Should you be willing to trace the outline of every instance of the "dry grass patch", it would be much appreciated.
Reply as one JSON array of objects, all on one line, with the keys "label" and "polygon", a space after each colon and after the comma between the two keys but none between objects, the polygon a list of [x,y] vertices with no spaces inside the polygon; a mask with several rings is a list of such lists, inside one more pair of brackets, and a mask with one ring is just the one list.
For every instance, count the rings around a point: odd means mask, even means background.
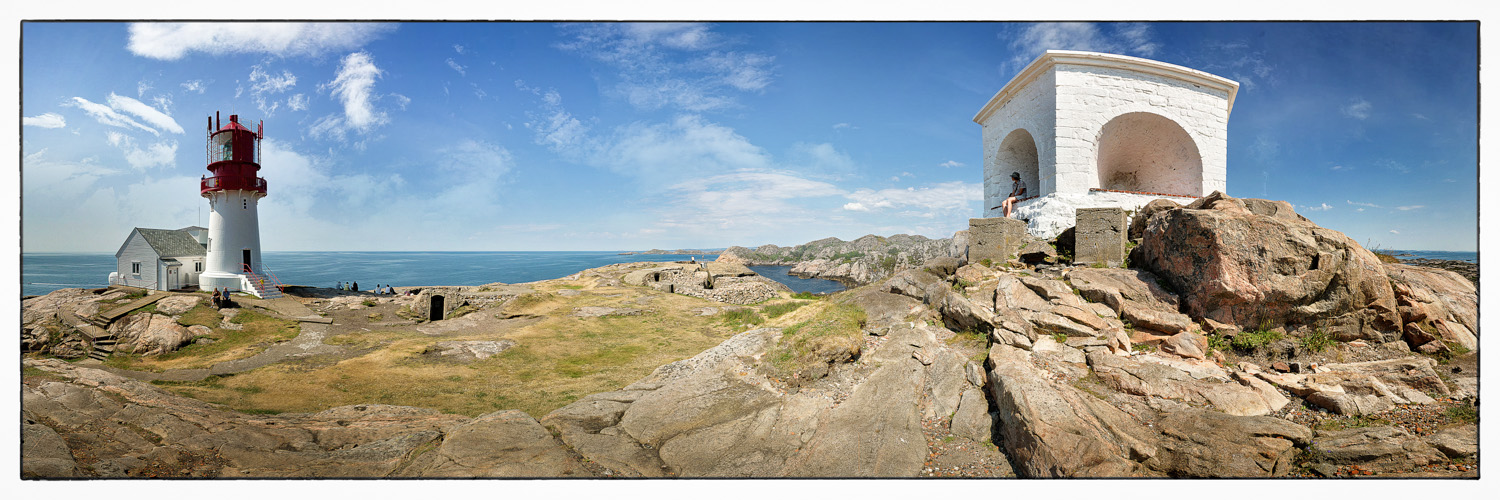
[{"label": "dry grass patch", "polygon": [[864,335],[862,330],[866,320],[866,312],[856,305],[846,302],[836,301],[806,308],[810,310],[816,308],[811,317],[785,328],[779,341],[768,350],[761,368],[768,375],[794,386],[820,379],[828,373],[830,365],[849,361],[859,356]]},{"label": "dry grass patch", "polygon": [[[514,301],[503,309],[506,314],[540,314],[546,317],[512,329],[491,329],[482,325],[453,335],[429,336],[413,330],[391,329],[343,334],[328,338],[327,343],[370,352],[322,366],[291,361],[216,380],[209,384],[176,384],[172,391],[254,413],[313,412],[341,405],[377,403],[431,408],[450,413],[475,416],[503,409],[520,409],[537,418],[586,395],[618,389],[649,374],[655,367],[698,354],[739,332],[718,322],[720,318],[699,316],[689,311],[717,303],[695,298],[644,290],[622,288],[618,297],[591,294],[564,298],[545,292],[528,294],[518,309]],[[447,340],[498,340],[503,338],[517,342],[516,346],[494,357],[465,364],[423,355],[423,351],[437,342]],[[644,309],[639,316],[572,317],[574,307],[592,306]],[[501,310],[492,308],[474,314],[495,316]],[[646,306],[636,301],[639,297],[651,297]]]}]

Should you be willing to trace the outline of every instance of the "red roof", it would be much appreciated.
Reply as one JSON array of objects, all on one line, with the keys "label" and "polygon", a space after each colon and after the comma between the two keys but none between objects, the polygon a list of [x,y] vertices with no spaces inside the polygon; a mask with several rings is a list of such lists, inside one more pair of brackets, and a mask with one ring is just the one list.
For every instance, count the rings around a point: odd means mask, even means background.
[{"label": "red roof", "polygon": [[232,130],[238,130],[251,131],[241,123],[231,121],[225,124],[219,131]]}]

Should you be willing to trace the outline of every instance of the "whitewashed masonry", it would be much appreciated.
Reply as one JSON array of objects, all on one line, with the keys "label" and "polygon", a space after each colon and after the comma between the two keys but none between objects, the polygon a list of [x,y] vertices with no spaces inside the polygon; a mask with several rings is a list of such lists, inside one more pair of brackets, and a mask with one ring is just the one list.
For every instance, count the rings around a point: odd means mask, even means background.
[{"label": "whitewashed masonry", "polygon": [[1118,207],[1132,211],[1159,197],[1184,202],[1226,187],[1227,124],[1239,83],[1194,69],[1140,58],[1092,52],[1052,50],[1043,54],[1021,71],[985,105],[973,120],[983,128],[985,217],[1002,217],[1001,204],[1012,188],[1011,172],[1019,172],[1030,198],[1018,203],[1012,216],[1027,220],[1030,234],[1048,239],[1073,225],[1077,208]]}]

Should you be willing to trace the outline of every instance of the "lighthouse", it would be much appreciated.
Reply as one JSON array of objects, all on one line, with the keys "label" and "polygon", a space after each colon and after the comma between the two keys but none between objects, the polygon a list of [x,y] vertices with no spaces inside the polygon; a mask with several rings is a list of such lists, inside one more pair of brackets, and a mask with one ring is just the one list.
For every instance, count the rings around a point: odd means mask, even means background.
[{"label": "lighthouse", "polygon": [[263,298],[279,296],[274,277],[269,276],[262,263],[257,210],[258,200],[267,195],[266,181],[258,176],[263,129],[260,123],[253,131],[239,122],[237,115],[230,115],[227,123],[221,123],[217,114],[209,118],[207,144],[207,170],[211,173],[201,179],[200,194],[209,201],[210,212],[204,272],[199,277],[201,289],[225,289],[248,292]]}]

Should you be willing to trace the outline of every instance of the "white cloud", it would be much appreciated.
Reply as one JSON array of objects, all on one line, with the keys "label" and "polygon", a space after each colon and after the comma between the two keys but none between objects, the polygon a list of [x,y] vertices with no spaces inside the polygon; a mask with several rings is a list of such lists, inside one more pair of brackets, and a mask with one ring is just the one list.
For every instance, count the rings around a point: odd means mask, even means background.
[{"label": "white cloud", "polygon": [[813,144],[799,142],[793,145],[789,161],[797,166],[799,171],[834,172],[832,173],[852,172],[856,167],[854,161],[845,153],[837,150],[832,144],[825,143]]},{"label": "white cloud", "polygon": [[1425,208],[1425,205],[1409,205],[1407,206],[1400,206],[1396,207],[1397,210],[1404,211],[1416,210],[1420,209]]},{"label": "white cloud", "polygon": [[1347,116],[1362,120],[1369,117],[1373,107],[1370,102],[1362,98],[1353,98],[1348,105],[1346,105],[1340,108],[1340,111]]},{"label": "white cloud", "polygon": [[446,63],[449,67],[457,72],[462,76],[466,76],[465,67],[456,62],[451,58],[446,59]]},{"label": "white cloud", "polygon": [[1354,170],[1354,167],[1350,166],[1339,165],[1335,165],[1331,167],[1330,166],[1330,170],[1336,171],[1345,170]]},{"label": "white cloud", "polygon": [[964,166],[965,164],[957,161],[949,160],[938,165],[945,168],[960,167]]},{"label": "white cloud", "polygon": [[142,124],[127,116],[120,113],[108,106],[90,101],[81,97],[73,97],[71,102],[64,102],[64,106],[76,107],[83,110],[101,124],[124,128],[137,128],[159,136],[161,134],[157,130]]},{"label": "white cloud", "polygon": [[280,106],[280,102],[273,98],[268,100],[267,96],[286,92],[296,86],[297,77],[288,70],[282,70],[281,75],[274,75],[265,71],[260,65],[254,65],[248,79],[251,84],[250,90],[252,98],[260,110],[268,115],[272,115]]},{"label": "white cloud", "polygon": [[870,209],[866,207],[862,204],[858,202],[850,202],[843,205],[843,209],[851,211],[868,212]]},{"label": "white cloud", "polygon": [[198,94],[203,94],[206,90],[206,86],[202,80],[192,80],[179,84],[186,92],[194,92]]},{"label": "white cloud", "polygon": [[184,129],[168,115],[150,106],[135,99],[111,93],[107,98],[110,108],[132,114],[154,127],[177,134],[184,134]]},{"label": "white cloud", "polygon": [[1305,210],[1310,211],[1325,211],[1329,210],[1333,207],[1325,202],[1320,204],[1319,206],[1310,206],[1304,207]]},{"label": "white cloud", "polygon": [[279,57],[316,56],[331,52],[355,49],[395,29],[395,24],[334,22],[330,23],[298,23],[282,22],[260,23],[219,23],[192,22],[188,23],[135,23],[130,26],[127,48],[135,55],[164,60],[177,60],[192,52],[200,52],[212,55],[244,53],[263,53]]},{"label": "white cloud", "polygon": [[833,125],[832,128],[836,130],[841,129],[852,128],[852,124],[846,123],[841,122]]},{"label": "white cloud", "polygon": [[175,156],[178,145],[175,140],[155,142],[143,149],[138,147],[136,141],[131,137],[115,131],[106,131],[106,139],[109,144],[118,148],[124,153],[127,163],[137,170],[145,170],[152,167],[171,167],[175,165]]},{"label": "white cloud", "polygon": [[453,47],[456,53],[463,54],[465,50],[465,48],[463,45],[455,44],[454,43]]},{"label": "white cloud", "polygon": [[733,92],[759,91],[771,84],[773,57],[765,54],[710,50],[729,43],[712,31],[710,25],[695,23],[621,23],[565,25],[563,30],[571,39],[558,47],[575,52],[609,65],[618,71],[612,75],[614,94],[637,108],[651,110],[669,106],[687,111],[698,112],[737,106]]},{"label": "white cloud", "polygon": [[51,112],[33,117],[23,117],[22,122],[23,126],[32,126],[44,128],[62,128],[66,126],[66,122],[63,116]]},{"label": "white cloud", "polygon": [[[314,123],[309,130],[314,136],[333,136],[342,140],[349,129],[366,134],[390,121],[387,113],[377,108],[374,103],[383,97],[374,91],[376,80],[385,72],[376,66],[372,57],[366,52],[356,52],[344,57],[334,80],[318,86],[319,91],[331,90],[331,95],[343,105],[343,115],[328,115]],[[389,94],[395,99],[398,106],[404,108],[410,99],[398,94]]]},{"label": "white cloud", "polygon": [[1393,229],[1393,230],[1388,231],[1392,234],[1400,234],[1400,232],[1396,230]]},{"label": "white cloud", "polygon": [[[1161,45],[1151,40],[1151,26],[1141,23],[1109,23],[1059,22],[1030,24],[1018,36],[1007,33],[999,34],[1003,38],[1013,38],[1010,45],[1016,54],[1010,62],[1011,70],[1017,70],[1048,50],[1076,50],[1104,52],[1149,57],[1155,54]],[[1101,26],[1108,28],[1107,33]]]},{"label": "white cloud", "polygon": [[304,94],[299,94],[291,95],[287,100],[288,108],[293,111],[300,111],[308,109],[309,103],[309,98]]},{"label": "white cloud", "polygon": [[904,189],[893,188],[878,190],[860,189],[846,195],[860,206],[872,210],[909,208],[917,211],[906,215],[918,215],[924,217],[932,217],[969,212],[971,202],[983,200],[983,185],[976,183],[968,183],[961,181],[951,181],[920,188],[909,187]]},{"label": "white cloud", "polygon": [[1389,170],[1403,174],[1409,174],[1412,169],[1403,163],[1394,160],[1384,159],[1376,162],[1376,164]]}]

